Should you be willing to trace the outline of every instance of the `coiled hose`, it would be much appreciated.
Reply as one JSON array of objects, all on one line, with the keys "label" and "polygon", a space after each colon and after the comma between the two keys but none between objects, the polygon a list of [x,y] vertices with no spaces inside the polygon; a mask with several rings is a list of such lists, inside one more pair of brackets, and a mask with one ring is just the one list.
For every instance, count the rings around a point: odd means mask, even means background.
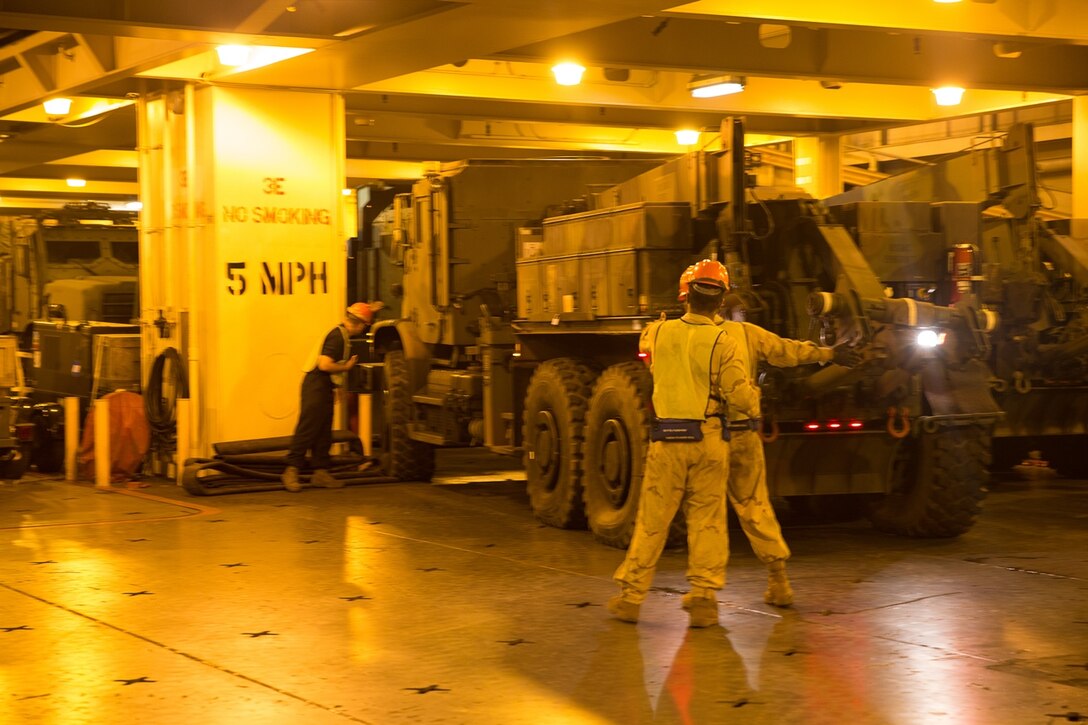
[{"label": "coiled hose", "polygon": [[186,372],[176,348],[170,347],[162,351],[154,360],[144,397],[145,409],[151,433],[150,453],[160,460],[169,463],[173,461],[176,450],[176,402],[178,398],[187,398],[189,394]]}]

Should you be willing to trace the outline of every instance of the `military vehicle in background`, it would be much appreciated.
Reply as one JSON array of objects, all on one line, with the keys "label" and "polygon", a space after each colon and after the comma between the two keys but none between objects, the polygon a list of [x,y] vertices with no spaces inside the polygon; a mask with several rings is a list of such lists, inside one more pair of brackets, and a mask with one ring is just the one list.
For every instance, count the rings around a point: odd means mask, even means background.
[{"label": "military vehicle in background", "polygon": [[25,471],[28,463],[27,450],[32,432],[31,424],[17,422],[17,413],[14,407],[15,396],[20,380],[19,368],[16,356],[17,340],[11,336],[0,336],[0,483],[19,479]]},{"label": "military vehicle in background", "polygon": [[1043,221],[1035,155],[1034,128],[1029,124],[1015,124],[992,146],[968,150],[825,200],[833,216],[850,230],[877,276],[898,296],[940,304],[967,305],[996,320],[988,361],[993,373],[990,384],[1005,414],[994,430],[1005,467],[1027,458],[1034,448],[1066,474],[1083,475],[1088,471],[1088,457],[1084,453],[1088,428],[1088,221]]},{"label": "military vehicle in background", "polygon": [[369,332],[372,362],[359,366],[355,389],[375,394],[385,472],[405,480],[430,480],[436,447],[482,445],[499,452],[523,455],[532,509],[540,520],[557,527],[589,526],[602,543],[625,546],[633,528],[648,437],[652,378],[638,356],[638,335],[650,320],[683,313],[677,301],[677,277],[689,263],[712,255],[728,264],[733,284],[733,312],[786,337],[858,345],[867,360],[856,368],[810,366],[762,372],[768,480],[773,495],[866,501],[877,528],[909,536],[955,536],[971,528],[984,495],[992,427],[1001,414],[990,392],[985,317],[969,305],[940,306],[910,298],[890,298],[845,227],[830,219],[821,203],[797,189],[756,188],[749,173],[759,160],[744,149],[741,121],[729,118],[723,125],[721,151],[698,151],[655,165],[603,160],[469,161],[438,166],[378,218],[377,267],[362,276],[400,295],[397,319],[381,321]]},{"label": "military vehicle in background", "polygon": [[0,303],[0,332],[24,333],[33,321],[45,319],[48,305],[62,305],[66,319],[126,323],[138,316],[138,236],[136,212],[111,210],[107,205],[93,202],[68,203],[61,209],[0,208],[0,277],[4,282]]},{"label": "military vehicle in background", "polygon": [[[139,360],[138,337],[134,356],[130,354],[139,327],[129,323],[138,317],[138,243],[137,212],[111,210],[108,205],[92,202],[67,203],[62,209],[0,208],[0,331],[19,335],[23,373],[30,393],[13,400],[12,411],[18,421],[34,424],[27,452],[32,463],[42,472],[59,471],[63,465],[64,439],[61,397],[80,396],[84,412],[94,392],[96,371],[115,376],[120,366],[127,386],[135,364],[137,385]],[[97,350],[106,350],[98,335],[129,335],[99,357]]]}]

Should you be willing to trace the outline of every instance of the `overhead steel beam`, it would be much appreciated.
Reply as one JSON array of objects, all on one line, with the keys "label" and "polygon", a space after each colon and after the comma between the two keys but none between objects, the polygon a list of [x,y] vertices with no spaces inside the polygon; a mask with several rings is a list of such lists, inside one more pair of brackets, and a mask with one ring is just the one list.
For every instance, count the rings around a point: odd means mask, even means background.
[{"label": "overhead steel beam", "polygon": [[563,36],[661,10],[661,0],[599,0],[592,2],[541,3],[537,0],[480,0],[476,2],[450,3],[442,11],[404,23],[376,28],[359,36],[275,65],[238,74],[232,78],[241,83],[335,90],[347,90],[370,83],[474,57],[482,57],[505,49]]},{"label": "overhead steel beam", "polygon": [[[615,106],[518,101],[486,97],[471,98],[450,96],[367,92],[353,92],[346,95],[349,135],[355,119],[382,118],[393,124],[406,117],[419,117],[444,119],[558,123],[581,125],[621,126],[637,128],[675,129],[684,126],[695,128],[717,128],[726,113],[721,110],[702,110],[667,108],[649,105]],[[745,126],[752,133],[805,135],[841,133],[885,126],[887,122],[865,122],[856,119],[752,115]]]},{"label": "overhead steel beam", "polygon": [[923,35],[859,29],[791,27],[788,47],[768,49],[760,41],[760,25],[748,21],[735,24],[674,18],[662,30],[660,18],[634,18],[559,39],[501,51],[491,57],[520,61],[543,62],[568,48],[578,47],[583,65],[628,68],[656,68],[696,73],[727,72],[749,75],[864,83],[927,86],[951,83],[970,88],[1073,94],[1088,90],[1088,46],[1064,44],[1023,43],[1019,58],[997,57],[992,40],[975,38],[952,32]]},{"label": "overhead steel beam", "polygon": [[1017,39],[1035,38],[1083,44],[1088,43],[1088,26],[1084,21],[1084,3],[1080,0],[973,0],[951,4],[927,2],[873,2],[869,0],[836,0],[832,2],[815,2],[809,0],[696,0],[669,8],[669,14],[715,17],[724,21],[761,21],[813,27],[874,27],[899,32],[944,32],[952,30],[962,35],[972,34]]}]

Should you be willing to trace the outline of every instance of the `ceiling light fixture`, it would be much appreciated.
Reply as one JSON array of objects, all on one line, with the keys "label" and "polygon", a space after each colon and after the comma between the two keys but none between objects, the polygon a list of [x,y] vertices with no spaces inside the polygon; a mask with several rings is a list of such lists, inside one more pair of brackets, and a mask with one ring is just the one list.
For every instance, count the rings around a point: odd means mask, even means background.
[{"label": "ceiling light fixture", "polygon": [[60,117],[67,116],[71,110],[72,100],[68,98],[54,98],[46,100],[43,104],[44,111],[47,115],[53,117]]},{"label": "ceiling light fixture", "polygon": [[552,71],[555,77],[556,82],[560,85],[571,86],[578,85],[581,81],[585,67],[577,63],[568,61],[559,63],[552,67]]},{"label": "ceiling light fixture", "polygon": [[710,98],[737,93],[745,90],[746,78],[742,76],[736,76],[724,74],[712,74],[710,75],[695,75],[688,84],[688,88],[692,97],[697,98]]},{"label": "ceiling light fixture", "polygon": [[680,129],[675,131],[676,142],[681,145],[688,146],[694,145],[698,143],[700,135],[699,130],[687,129]]},{"label": "ceiling light fixture", "polygon": [[224,45],[216,47],[216,52],[220,63],[225,66],[234,67],[245,65],[249,61],[250,53],[250,47],[241,45]]},{"label": "ceiling light fixture", "polygon": [[931,89],[936,101],[937,105],[944,106],[954,106],[960,103],[965,90],[961,87],[949,86],[942,87]]},{"label": "ceiling light fixture", "polygon": [[77,178],[68,178],[65,183],[70,187],[77,188],[81,188],[86,186],[87,182],[85,179]]}]

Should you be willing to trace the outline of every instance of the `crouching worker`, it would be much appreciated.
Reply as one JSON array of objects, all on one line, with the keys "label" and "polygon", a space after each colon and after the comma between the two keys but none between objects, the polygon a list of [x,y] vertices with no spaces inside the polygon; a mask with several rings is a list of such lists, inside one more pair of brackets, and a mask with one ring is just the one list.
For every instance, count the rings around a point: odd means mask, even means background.
[{"label": "crouching worker", "polygon": [[613,577],[621,585],[621,593],[610,600],[607,609],[614,618],[636,623],[641,603],[645,600],[672,521],[680,506],[684,506],[688,536],[687,578],[691,589],[682,603],[689,612],[691,627],[707,627],[718,623],[717,591],[724,587],[728,552],[725,479],[729,463],[728,429],[723,425],[732,409],[752,420],[759,417],[759,391],[751,384],[746,367],[736,354],[737,343],[715,324],[714,318],[728,286],[728,274],[724,266],[710,259],[699,263],[691,281],[687,313],[681,318],[653,324],[644,334],[643,341],[649,354],[654,386],[652,399],[655,415],[634,532],[625,558]]},{"label": "crouching worker", "polygon": [[305,374],[301,387],[300,413],[286,460],[287,465],[281,477],[284,486],[289,492],[301,491],[300,470],[307,466],[306,453],[310,452],[311,481],[313,485],[334,488],[343,486],[343,482],[329,474],[335,388],[341,384],[345,373],[353,368],[357,361],[357,356],[351,354],[349,338],[361,336],[371,324],[375,313],[383,307],[381,302],[356,302],[346,309],[342,323],[327,333],[320,345],[307,359],[304,365]]}]

